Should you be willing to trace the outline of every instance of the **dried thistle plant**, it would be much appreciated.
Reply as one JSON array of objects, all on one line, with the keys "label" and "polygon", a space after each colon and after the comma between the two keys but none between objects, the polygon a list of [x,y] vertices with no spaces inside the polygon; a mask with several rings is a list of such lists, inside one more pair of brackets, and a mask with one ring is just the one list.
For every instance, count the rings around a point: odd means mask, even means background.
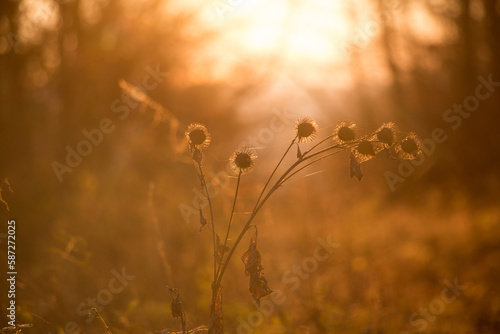
[{"label": "dried thistle plant", "polygon": [[[207,224],[212,233],[213,245],[213,270],[212,295],[208,334],[224,334],[222,303],[222,279],[237,247],[252,225],[255,229],[247,251],[241,256],[245,269],[245,275],[249,277],[249,291],[257,305],[261,305],[259,300],[273,292],[264,275],[261,254],[257,248],[257,227],[252,224],[257,214],[270,197],[288,180],[304,169],[324,159],[344,151],[350,151],[349,169],[351,178],[362,180],[363,176],[361,164],[376,157],[381,151],[386,151],[390,157],[400,156],[404,159],[415,159],[420,152],[420,142],[414,133],[402,135],[394,123],[386,123],[371,133],[360,135],[355,124],[350,121],[340,123],[331,134],[320,140],[306,151],[301,150],[300,145],[315,140],[318,130],[316,122],[311,117],[302,117],[295,124],[295,135],[272,171],[261,191],[247,221],[239,231],[231,247],[228,242],[242,177],[246,173],[251,172],[257,162],[254,150],[244,147],[236,150],[229,159],[232,169],[238,174],[232,208],[227,225],[223,244],[215,229],[221,228],[215,224],[211,200],[206,184],[202,166],[203,150],[211,143],[211,137],[205,126],[197,123],[189,125],[186,135],[194,162],[197,167],[201,187],[205,193],[210,214],[210,222],[206,219],[200,206],[200,229]],[[176,291],[172,305],[172,315],[181,317],[184,334],[186,332],[184,314]],[[287,167],[283,167],[280,176],[276,176],[284,160],[294,145],[297,145],[297,160]]]},{"label": "dried thistle plant", "polygon": [[100,320],[107,334],[112,334],[111,330],[110,329],[106,323],[104,319],[101,315],[97,309],[98,308],[92,308],[89,310],[89,314],[90,316],[93,312],[95,316],[95,317]]}]

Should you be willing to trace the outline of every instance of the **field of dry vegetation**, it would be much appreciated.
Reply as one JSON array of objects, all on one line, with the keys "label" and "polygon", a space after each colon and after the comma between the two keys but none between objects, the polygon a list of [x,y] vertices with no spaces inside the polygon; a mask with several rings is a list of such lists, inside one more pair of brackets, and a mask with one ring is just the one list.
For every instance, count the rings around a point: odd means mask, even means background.
[{"label": "field of dry vegetation", "polygon": [[[312,1],[302,4],[282,0],[268,5],[255,1],[140,1],[23,0],[0,3],[0,263],[8,268],[8,221],[16,221],[16,273],[15,298],[9,296],[8,269],[2,269],[0,288],[0,333],[209,333],[214,334],[381,333],[500,333],[500,157],[499,117],[500,101],[500,2],[486,0],[325,2]],[[267,179],[288,148],[273,180],[313,151],[330,147],[325,153],[340,151],[305,168],[278,186],[254,218],[252,213]],[[7,308],[14,299],[16,304],[14,327]],[[249,220],[248,229],[239,243],[238,236]],[[413,143],[418,144],[419,154],[413,157]],[[229,220],[232,226],[224,248]],[[222,261],[214,261],[214,247]],[[212,294],[222,287],[222,297]]]}]

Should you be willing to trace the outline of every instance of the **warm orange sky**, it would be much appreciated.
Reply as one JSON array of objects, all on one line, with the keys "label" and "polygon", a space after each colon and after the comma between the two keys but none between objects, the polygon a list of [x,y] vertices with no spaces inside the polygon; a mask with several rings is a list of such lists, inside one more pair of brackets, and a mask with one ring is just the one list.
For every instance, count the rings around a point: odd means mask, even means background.
[{"label": "warm orange sky", "polygon": [[[197,10],[197,22],[191,26],[190,32],[194,35],[210,30],[216,31],[215,37],[193,52],[191,73],[187,75],[183,71],[183,81],[189,77],[193,81],[227,80],[238,81],[238,73],[234,73],[234,67],[241,65],[252,66],[256,74],[272,72],[279,76],[295,76],[311,84],[325,84],[325,75],[337,77],[330,85],[346,88],[351,87],[350,62],[353,50],[359,54],[366,55],[370,58],[370,63],[376,62],[380,31],[380,16],[399,30],[403,29],[418,39],[436,43],[448,42],[454,37],[447,27],[428,13],[423,4],[417,2],[403,6],[398,0],[384,2],[387,7],[383,13],[369,0],[354,1],[328,0],[295,1],[279,0],[271,2],[260,0],[222,0],[204,1],[190,0],[176,6],[168,5],[168,11]],[[372,66],[380,69],[369,74],[376,80],[386,81],[383,66]]]},{"label": "warm orange sky", "polygon": [[[303,1],[277,0],[272,2],[261,0],[187,0],[182,1],[165,1],[165,15],[170,15],[185,12],[194,13],[194,20],[184,31],[184,36],[203,36],[209,32],[211,36],[189,51],[188,66],[174,70],[170,77],[182,86],[206,82],[226,81],[237,82],[243,78],[236,69],[242,67],[251,68],[254,76],[279,77],[300,77],[301,81],[313,85],[324,85],[327,77],[336,77],[327,83],[332,87],[347,88],[352,87],[350,63],[352,52],[367,56],[372,64],[376,65],[380,30],[380,15],[398,30],[404,30],[416,38],[434,43],[442,43],[453,39],[453,31],[431,16],[419,1],[403,5],[397,0],[384,2],[387,7],[382,14],[370,0],[349,1],[333,0],[315,0]],[[35,40],[41,29],[56,29],[58,18],[58,2],[63,7],[68,0],[23,0],[21,7],[22,16],[29,19],[21,20],[20,33],[23,39]],[[87,0],[80,3],[80,16],[89,24],[100,20],[100,8],[105,4],[105,0]],[[387,79],[384,72],[384,66],[372,66],[378,69],[369,74],[373,80],[383,82]],[[124,7],[131,10],[150,0],[133,0],[133,6],[125,4],[131,0],[123,0]],[[404,62],[405,54],[400,54],[400,62]],[[476,15],[482,15],[478,8]]]}]

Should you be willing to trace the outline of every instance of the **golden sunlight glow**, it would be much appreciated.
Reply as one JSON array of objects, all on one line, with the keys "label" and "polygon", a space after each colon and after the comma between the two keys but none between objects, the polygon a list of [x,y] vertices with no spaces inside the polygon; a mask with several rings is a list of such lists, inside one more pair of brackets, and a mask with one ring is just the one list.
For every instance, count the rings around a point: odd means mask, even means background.
[{"label": "golden sunlight glow", "polygon": [[300,3],[283,0],[270,2],[257,0],[239,8],[227,9],[223,12],[219,12],[217,19],[221,21],[220,28],[223,35],[229,36],[229,41],[238,49],[242,49],[258,56],[277,57],[290,63],[309,61],[328,63],[332,61],[342,60],[342,56],[339,51],[341,42],[348,38],[349,32],[344,10],[340,1],[331,1],[319,0]]},{"label": "golden sunlight glow", "polygon": [[[240,65],[252,64],[256,75],[271,70],[284,71],[306,79],[332,69],[342,67],[345,72],[349,60],[344,47],[352,43],[358,24],[351,21],[346,3],[340,0],[313,0],[300,2],[287,0],[276,0],[271,2],[262,0],[219,0],[205,1],[189,0],[173,8],[169,6],[165,9],[172,14],[187,10],[196,11],[197,22],[186,33],[191,36],[203,35],[207,30],[212,32],[211,37],[192,54],[192,67],[171,74],[184,82],[204,82],[211,76],[212,80],[226,79],[240,75],[233,70]],[[370,3],[366,0],[361,0],[356,6]],[[372,43],[371,38],[366,45]],[[362,16],[361,23],[366,19]]]},{"label": "golden sunlight glow", "polygon": [[39,37],[42,30],[51,30],[56,29],[58,20],[58,7],[54,2],[47,0],[22,0],[20,7],[20,20],[19,35],[15,37],[25,42],[36,41]]},{"label": "golden sunlight glow", "polygon": [[[386,1],[382,10],[373,1],[365,0],[350,2],[339,0],[313,0],[305,1],[275,0],[271,2],[263,0],[187,0],[172,7],[171,2],[165,8],[168,13],[175,14],[186,11],[195,14],[196,21],[183,32],[190,37],[199,37],[200,42],[190,55],[190,68],[174,69],[171,74],[180,85],[216,81],[237,81],[250,75],[257,78],[262,74],[267,76],[278,73],[298,77],[303,82],[322,84],[328,76],[337,78],[327,84],[345,88],[351,85],[350,65],[354,55],[365,54],[364,60],[369,62],[373,69],[369,74],[373,80],[387,82],[387,74],[383,66],[375,66],[378,51],[381,47],[380,40],[381,25],[383,20],[390,22],[395,28],[407,30],[420,37],[424,41],[432,42],[446,37],[444,28],[426,12],[425,8],[412,8],[413,13],[410,20],[402,20],[403,5],[398,0]],[[239,69],[251,68],[253,72],[243,75]]]}]

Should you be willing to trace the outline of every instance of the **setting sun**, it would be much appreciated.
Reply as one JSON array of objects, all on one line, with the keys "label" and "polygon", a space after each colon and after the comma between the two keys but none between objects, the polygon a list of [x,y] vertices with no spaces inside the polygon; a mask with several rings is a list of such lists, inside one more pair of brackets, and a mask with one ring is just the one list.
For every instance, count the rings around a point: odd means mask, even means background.
[{"label": "setting sun", "polygon": [[289,62],[316,62],[320,63],[337,62],[341,60],[340,45],[347,37],[349,33],[349,24],[345,17],[344,9],[339,1],[335,2],[318,0],[300,3],[284,1],[269,2],[255,1],[252,5],[244,6],[240,9],[235,8],[234,13],[228,12],[225,16],[218,18],[223,20],[220,26],[222,38],[229,37],[230,42],[243,52],[250,52],[261,56],[276,57]]}]

